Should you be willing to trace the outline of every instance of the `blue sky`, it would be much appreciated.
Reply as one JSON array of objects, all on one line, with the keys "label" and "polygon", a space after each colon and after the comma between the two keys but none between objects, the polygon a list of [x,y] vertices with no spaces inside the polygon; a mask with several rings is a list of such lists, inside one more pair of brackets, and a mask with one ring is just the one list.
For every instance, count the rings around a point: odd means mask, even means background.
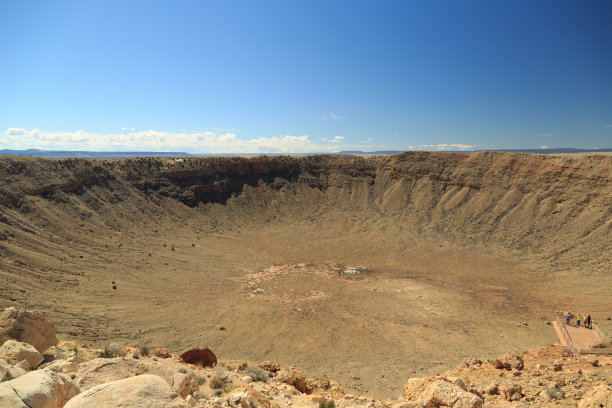
[{"label": "blue sky", "polygon": [[612,148],[612,1],[497,1],[224,1],[2,1],[0,10],[0,148],[185,151],[196,153],[246,152],[323,152],[345,150],[457,150],[549,147]]}]

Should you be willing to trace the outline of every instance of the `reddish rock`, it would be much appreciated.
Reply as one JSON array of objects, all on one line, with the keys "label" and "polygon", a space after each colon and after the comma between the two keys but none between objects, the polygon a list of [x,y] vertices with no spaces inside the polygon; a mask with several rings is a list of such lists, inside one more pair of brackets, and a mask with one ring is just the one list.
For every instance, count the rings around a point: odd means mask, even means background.
[{"label": "reddish rock", "polygon": [[206,367],[214,367],[217,363],[217,359],[214,353],[207,347],[197,347],[199,348],[194,348],[184,351],[180,356],[183,362],[199,366]]}]

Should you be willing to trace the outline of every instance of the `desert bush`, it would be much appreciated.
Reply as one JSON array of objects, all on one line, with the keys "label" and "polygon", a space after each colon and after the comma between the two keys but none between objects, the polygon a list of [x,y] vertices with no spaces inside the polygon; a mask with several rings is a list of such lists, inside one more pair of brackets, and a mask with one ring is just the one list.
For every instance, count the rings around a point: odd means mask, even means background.
[{"label": "desert bush", "polygon": [[13,379],[13,378],[10,374],[6,373],[0,380],[0,383],[3,382],[9,381]]},{"label": "desert bush", "polygon": [[105,349],[106,352],[106,350],[110,353],[110,357],[106,357],[109,358],[116,357],[124,355],[124,348],[122,345],[115,343],[110,343]]},{"label": "desert bush", "polygon": [[223,386],[223,382],[221,378],[217,375],[216,374],[212,376],[209,382],[210,387],[214,389],[221,389]]},{"label": "desert bush", "polygon": [[325,402],[320,402],[319,404],[319,408],[335,408],[335,404],[334,400],[330,400]]},{"label": "desert bush", "polygon": [[109,347],[105,347],[105,349],[99,353],[99,357],[102,358],[113,358],[113,356],[111,352],[108,348]]},{"label": "desert bush", "polygon": [[185,367],[180,367],[178,370],[179,374],[180,373],[186,374],[187,371]]},{"label": "desert bush", "polygon": [[213,393],[212,395],[217,397],[222,395],[223,394],[223,390],[221,389],[216,389]]},{"label": "desert bush", "polygon": [[267,382],[269,377],[267,372],[258,367],[247,367],[243,372],[243,374],[250,377],[254,381]]},{"label": "desert bush", "polygon": [[245,370],[248,366],[248,365],[245,361],[245,363],[240,364],[238,368],[239,373],[240,372]]},{"label": "desert bush", "polygon": [[149,352],[149,348],[145,346],[143,346],[139,347],[139,348],[141,356],[147,356]]},{"label": "desert bush", "polygon": [[205,383],[206,382],[206,378],[202,376],[194,374],[190,374],[190,376],[189,377],[199,385],[201,385]]}]

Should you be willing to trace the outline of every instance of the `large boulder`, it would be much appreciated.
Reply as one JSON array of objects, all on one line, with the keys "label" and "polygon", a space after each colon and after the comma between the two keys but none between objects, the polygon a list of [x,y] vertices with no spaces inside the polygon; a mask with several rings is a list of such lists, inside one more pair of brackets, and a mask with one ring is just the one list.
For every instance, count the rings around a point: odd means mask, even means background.
[{"label": "large boulder", "polygon": [[26,367],[21,367],[25,369],[32,369],[38,366],[43,361],[43,357],[34,347],[29,344],[13,340],[7,340],[0,348],[0,358],[4,359],[10,364],[15,365],[25,360],[27,361]]},{"label": "large boulder", "polygon": [[2,387],[0,390],[0,408],[30,408],[26,405],[25,405],[19,396],[12,388]]},{"label": "large boulder", "polygon": [[13,339],[32,345],[38,351],[42,353],[48,348],[58,343],[55,326],[51,323],[41,314],[33,310],[26,310],[9,307],[0,312],[0,344],[3,344],[6,340]]},{"label": "large boulder", "polygon": [[25,405],[31,408],[59,408],[64,406],[65,402],[80,392],[68,376],[55,372],[44,370],[36,370],[28,373],[18,378],[6,382],[0,383],[0,390],[6,395],[8,390],[14,391]]},{"label": "large boulder", "polygon": [[585,394],[582,399],[579,403],[578,408],[593,408],[608,407],[612,407],[612,387],[603,384],[596,387]]},{"label": "large boulder", "polygon": [[204,367],[214,367],[217,363],[217,359],[214,353],[207,347],[200,347],[187,350],[180,354],[180,358],[186,363]]},{"label": "large boulder", "polygon": [[185,368],[183,364],[173,359],[165,359],[156,361],[150,358],[144,358],[136,359],[130,358],[119,357],[110,359],[99,358],[79,364],[75,379],[77,384],[81,390],[87,390],[90,388],[107,382],[145,374],[151,374],[163,378],[173,390],[186,397],[186,388],[188,393],[190,384],[188,377],[178,371],[182,368]]},{"label": "large boulder", "polygon": [[143,374],[138,376],[127,378],[98,385],[85,391],[73,398],[66,404],[64,408],[183,408],[189,407],[179,395],[172,391],[166,380],[158,376],[147,374]]}]

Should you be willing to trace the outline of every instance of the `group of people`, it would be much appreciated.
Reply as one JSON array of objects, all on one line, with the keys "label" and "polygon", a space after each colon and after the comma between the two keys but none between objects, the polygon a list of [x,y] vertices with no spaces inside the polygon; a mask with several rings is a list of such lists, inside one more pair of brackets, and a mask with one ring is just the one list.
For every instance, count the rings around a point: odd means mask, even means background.
[{"label": "group of people", "polygon": [[[581,327],[581,321],[583,325],[586,328],[592,329],[592,323],[590,314],[578,314],[577,313],[576,318],[577,327]],[[571,324],[571,318],[574,316],[570,312],[566,312],[565,317],[567,326]]]}]

